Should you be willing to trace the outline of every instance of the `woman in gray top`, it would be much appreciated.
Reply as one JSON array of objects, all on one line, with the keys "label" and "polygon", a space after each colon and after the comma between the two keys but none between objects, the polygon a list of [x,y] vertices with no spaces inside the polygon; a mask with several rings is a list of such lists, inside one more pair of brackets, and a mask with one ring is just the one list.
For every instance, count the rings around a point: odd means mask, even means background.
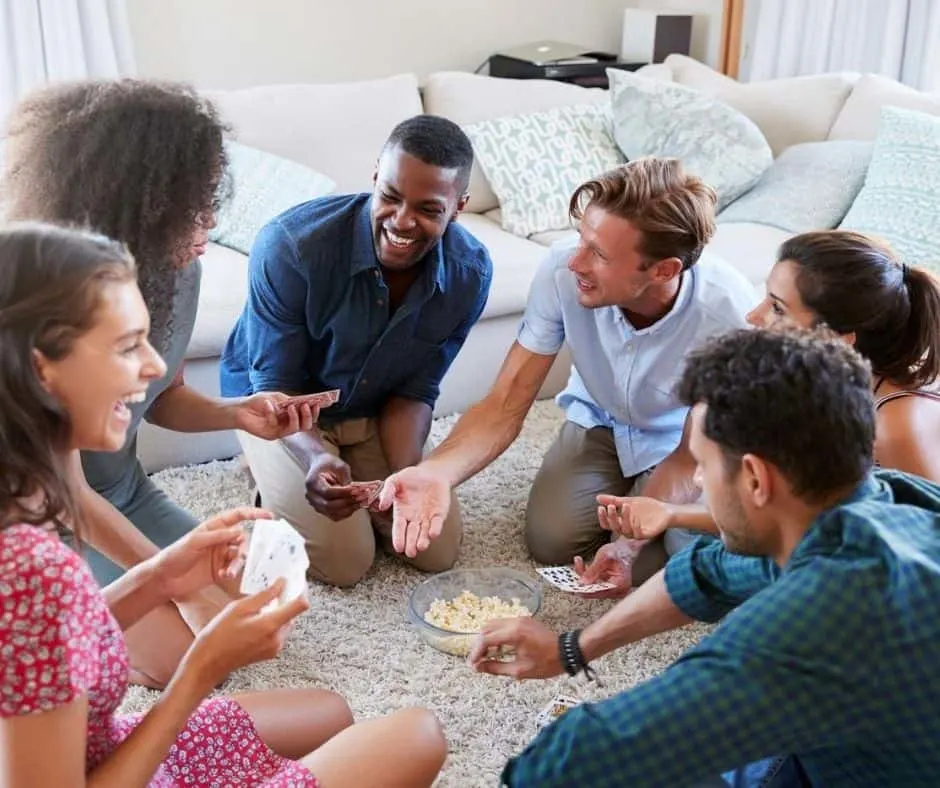
[{"label": "woman in gray top", "polygon": [[[84,452],[75,458],[74,471],[83,491],[81,506],[90,525],[88,559],[100,584],[105,584],[192,529],[198,522],[154,486],[136,458],[137,428],[142,418],[167,429],[183,432],[240,429],[270,440],[313,425],[317,414],[307,406],[291,406],[279,415],[276,406],[283,394],[259,394],[249,398],[226,400],[206,397],[185,384],[182,363],[195,323],[201,272],[199,257],[205,250],[226,165],[222,125],[213,106],[188,86],[133,80],[66,84],[45,89],[24,99],[10,117],[1,193],[7,218],[85,226],[124,243],[137,260],[139,285],[151,315],[151,342],[166,361],[167,375],[151,385],[142,401],[115,404],[130,408],[132,420],[124,447],[115,453]],[[179,600],[148,615],[126,632],[134,681],[152,687],[163,687],[198,631],[230,600],[218,593]]]}]

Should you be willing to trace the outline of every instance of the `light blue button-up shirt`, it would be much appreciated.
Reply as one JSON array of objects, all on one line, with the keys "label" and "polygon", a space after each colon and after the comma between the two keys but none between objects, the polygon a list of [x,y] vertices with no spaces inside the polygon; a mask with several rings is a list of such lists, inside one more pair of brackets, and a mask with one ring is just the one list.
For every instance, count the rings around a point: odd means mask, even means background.
[{"label": "light blue button-up shirt", "polygon": [[707,253],[683,276],[677,300],[668,314],[650,327],[636,330],[618,307],[585,308],[578,302],[575,276],[567,267],[580,239],[576,237],[555,243],[533,280],[517,341],[532,353],[555,355],[566,341],[574,360],[568,385],[555,401],[565,410],[567,419],[584,428],[603,427],[612,429],[623,476],[632,477],[658,464],[678,446],[688,409],[679,402],[675,389],[687,355],[714,336],[745,325],[745,314],[758,303],[758,295],[746,279],[731,265]]}]

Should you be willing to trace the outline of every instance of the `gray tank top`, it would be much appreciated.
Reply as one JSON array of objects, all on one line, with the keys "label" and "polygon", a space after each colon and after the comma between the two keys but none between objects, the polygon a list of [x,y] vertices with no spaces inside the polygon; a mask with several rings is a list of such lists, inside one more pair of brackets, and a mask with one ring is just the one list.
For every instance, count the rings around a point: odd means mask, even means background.
[{"label": "gray tank top", "polygon": [[117,452],[81,452],[82,463],[87,482],[98,492],[120,509],[128,502],[122,499],[132,493],[139,466],[136,454],[137,433],[140,422],[157,397],[167,389],[182,364],[192,335],[197,311],[202,269],[198,259],[179,272],[174,295],[171,323],[172,331],[163,358],[167,367],[167,373],[163,378],[150,384],[145,401],[131,406],[131,423],[128,429],[125,445]]}]

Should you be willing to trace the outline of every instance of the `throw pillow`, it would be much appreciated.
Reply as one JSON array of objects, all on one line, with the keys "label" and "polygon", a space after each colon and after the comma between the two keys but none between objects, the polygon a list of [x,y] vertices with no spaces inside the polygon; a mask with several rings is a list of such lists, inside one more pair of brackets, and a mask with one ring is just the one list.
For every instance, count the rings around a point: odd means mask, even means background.
[{"label": "throw pillow", "polygon": [[754,222],[774,226],[794,234],[836,227],[847,213],[863,185],[872,155],[873,143],[862,141],[825,141],[799,144],[786,149],[774,162],[755,187],[729,205],[718,217],[718,222]]},{"label": "throw pillow", "polygon": [[907,263],[922,265],[940,274],[940,224],[936,221],[940,213],[940,118],[922,112],[886,106],[882,111],[871,162],[865,184],[840,226],[878,236],[888,242]]},{"label": "throw pillow", "polygon": [[569,203],[574,190],[584,182],[622,164],[624,160],[611,134],[610,107],[604,103],[558,107],[545,111],[499,118],[469,125],[464,128],[473,145],[475,156],[500,203],[502,228],[524,238],[536,233],[570,228]]},{"label": "throw pillow", "polygon": [[681,159],[688,171],[700,177],[718,192],[720,209],[754,186],[774,161],[769,145],[755,124],[738,111],[697,91],[678,84],[647,79],[624,71],[607,69],[611,90],[614,137],[621,151],[630,160],[646,156],[673,157]]},{"label": "throw pillow", "polygon": [[248,255],[257,234],[266,223],[288,209],[302,202],[332,193],[336,184],[328,177],[296,162],[232,141],[227,141],[229,187],[216,214],[217,225],[210,233],[210,240]]}]

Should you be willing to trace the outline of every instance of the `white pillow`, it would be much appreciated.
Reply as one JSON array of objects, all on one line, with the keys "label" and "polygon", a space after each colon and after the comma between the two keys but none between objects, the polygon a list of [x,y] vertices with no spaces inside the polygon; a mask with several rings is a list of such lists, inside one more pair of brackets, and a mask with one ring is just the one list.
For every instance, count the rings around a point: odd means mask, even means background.
[{"label": "white pillow", "polygon": [[503,229],[525,238],[536,233],[570,228],[569,203],[576,188],[586,181],[622,164],[624,159],[611,134],[610,108],[605,103],[557,107],[546,111],[500,118],[466,126],[464,130],[472,142],[476,158],[499,200]]},{"label": "white pillow", "polygon": [[680,158],[689,172],[697,175],[718,192],[720,209],[755,185],[774,160],[770,147],[757,126],[740,112],[693,89],[678,84],[646,79],[617,69],[607,69],[611,87],[614,139],[628,160],[649,156]]},{"label": "white pillow", "polygon": [[259,230],[272,219],[297,204],[332,193],[335,189],[335,182],[328,177],[296,162],[228,140],[225,144],[228,160],[229,190],[217,212],[217,225],[210,233],[210,240],[241,252],[248,254]]}]

